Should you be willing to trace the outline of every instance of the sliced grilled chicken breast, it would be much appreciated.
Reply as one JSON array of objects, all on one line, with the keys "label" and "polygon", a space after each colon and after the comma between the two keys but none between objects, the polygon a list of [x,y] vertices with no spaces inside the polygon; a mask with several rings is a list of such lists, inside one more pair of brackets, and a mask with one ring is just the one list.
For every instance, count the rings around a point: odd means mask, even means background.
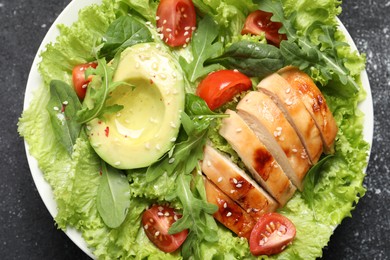
[{"label": "sliced grilled chicken breast", "polygon": [[305,153],[301,155],[303,158],[307,156],[312,164],[316,163],[321,155],[323,150],[323,145],[319,130],[318,130],[313,119],[303,103],[300,96],[295,91],[291,91],[292,87],[290,85],[283,77],[276,73],[274,73],[261,81],[257,87],[261,91],[270,97],[278,106],[284,114],[286,118],[296,131],[305,149]]},{"label": "sliced grilled chicken breast", "polygon": [[204,181],[207,200],[209,203],[214,204],[218,206],[218,210],[213,214],[214,218],[218,220],[222,224],[235,233],[239,236],[249,239],[250,234],[256,222],[248,213],[235,202],[231,199],[209,180],[204,176]]},{"label": "sliced grilled chicken breast", "polygon": [[274,158],[249,127],[238,114],[231,110],[224,112],[230,116],[222,120],[222,125],[219,131],[220,135],[226,139],[227,141],[237,153],[252,175],[255,180],[265,189],[269,192],[272,197],[282,206],[292,197],[296,189]]},{"label": "sliced grilled chicken breast", "polygon": [[207,177],[211,181],[228,196],[237,203],[248,213],[257,220],[266,213],[273,212],[277,209],[278,203],[273,199],[254,181],[241,169],[228,158],[224,155],[209,145],[206,145],[204,152],[204,158],[202,162],[202,171]]},{"label": "sliced grilled chicken breast", "polygon": [[292,91],[296,91],[300,96],[304,104],[314,120],[318,129],[320,130],[321,137],[324,145],[324,150],[326,153],[330,153],[334,152],[333,145],[337,134],[338,128],[334,118],[328,106],[324,97],[309,75],[295,67],[289,66],[279,71],[278,74],[282,76],[285,80],[289,82],[290,86],[292,87]]},{"label": "sliced grilled chicken breast", "polygon": [[301,190],[303,189],[303,180],[307,172],[311,165],[307,156],[301,156],[305,153],[305,149],[296,132],[285,117],[282,112],[269,96],[261,92],[253,91],[250,92],[238,103],[237,108],[238,113],[252,129],[278,162],[293,184]]}]

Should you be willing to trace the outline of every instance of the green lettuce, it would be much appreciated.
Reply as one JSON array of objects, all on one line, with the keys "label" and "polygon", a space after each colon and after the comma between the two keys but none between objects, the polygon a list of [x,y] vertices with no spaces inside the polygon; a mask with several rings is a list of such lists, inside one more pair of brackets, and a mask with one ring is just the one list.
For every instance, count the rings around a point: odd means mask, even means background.
[{"label": "green lettuce", "polygon": [[[96,48],[101,42],[101,38],[112,21],[130,9],[153,21],[157,1],[132,0],[114,1],[104,0],[102,5],[93,5],[80,11],[78,21],[71,26],[60,25],[60,34],[55,43],[49,44],[43,54],[39,68],[44,84],[36,91],[28,109],[23,112],[18,124],[18,130],[28,143],[30,154],[36,158],[45,178],[52,187],[59,213],[55,218],[58,227],[64,230],[69,226],[73,226],[82,233],[83,237],[98,259],[181,259],[181,253],[167,254],[157,249],[146,236],[141,225],[140,216],[152,201],[167,201],[175,192],[177,187],[172,180],[177,177],[164,175],[153,181],[153,185],[146,186],[142,170],[128,172],[128,178],[131,191],[130,207],[128,215],[120,227],[113,229],[108,228],[101,219],[96,207],[96,196],[100,178],[100,159],[90,145],[86,136],[82,133],[76,142],[71,157],[63,146],[57,144],[46,107],[50,99],[49,84],[52,79],[58,79],[71,84],[71,72],[74,65],[94,60]],[[327,101],[339,127],[335,146],[336,154],[325,163],[320,171],[314,173],[316,182],[309,183],[307,177],[305,185],[311,188],[303,193],[297,193],[280,212],[292,220],[297,228],[297,235],[292,245],[280,254],[262,259],[313,259],[322,255],[322,249],[327,243],[335,227],[346,217],[351,215],[351,211],[365,191],[362,185],[369,147],[362,137],[364,115],[357,108],[357,104],[366,96],[362,90],[348,99],[341,98],[334,94],[331,89],[325,91]],[[246,15],[257,7],[250,1],[228,0],[222,1],[210,0],[206,1],[194,0],[194,4],[201,13],[210,14],[225,30],[220,36],[228,39],[238,35]],[[335,16],[340,12],[340,1],[330,0],[313,1],[305,0],[301,1],[283,0],[285,13],[297,12],[298,19],[294,25],[298,32],[303,32],[313,23],[319,20],[328,25],[336,24]],[[222,226],[218,224],[218,242],[209,242],[205,241],[200,244],[202,259],[247,259],[254,258],[250,253],[247,241],[238,237]],[[358,80],[360,73],[364,68],[365,58],[347,46],[342,46],[337,49],[338,56],[343,59],[352,76]],[[232,156],[236,156],[217,133],[218,123],[210,132],[210,139]],[[337,32],[336,37],[340,42],[346,39],[341,33]]]}]

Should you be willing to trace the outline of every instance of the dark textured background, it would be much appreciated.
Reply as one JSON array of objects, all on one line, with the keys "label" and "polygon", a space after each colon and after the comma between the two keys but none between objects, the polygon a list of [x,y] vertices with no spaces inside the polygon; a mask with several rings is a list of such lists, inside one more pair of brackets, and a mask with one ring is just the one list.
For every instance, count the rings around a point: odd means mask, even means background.
[{"label": "dark textured background", "polygon": [[[89,259],[63,232],[56,229],[52,218],[41,200],[31,177],[25,154],[23,141],[17,134],[17,122],[22,110],[24,93],[30,66],[41,41],[49,28],[64,7],[68,4],[70,0],[0,0],[0,84],[1,88],[0,101],[1,110],[0,125],[0,175],[0,259]],[[344,0],[343,5],[343,12],[340,18],[347,28],[355,41],[359,50],[367,54],[368,61],[367,68],[371,85],[374,104],[375,118],[374,138],[371,157],[365,182],[368,191],[352,213],[353,217],[345,219],[336,230],[324,252],[324,259],[390,259],[390,191],[389,134],[390,64],[390,0]]]}]

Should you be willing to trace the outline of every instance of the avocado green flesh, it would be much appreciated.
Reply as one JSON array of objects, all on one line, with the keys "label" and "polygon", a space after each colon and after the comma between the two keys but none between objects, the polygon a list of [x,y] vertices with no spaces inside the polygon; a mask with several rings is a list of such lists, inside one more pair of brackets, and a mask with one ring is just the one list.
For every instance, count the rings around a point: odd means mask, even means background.
[{"label": "avocado green flesh", "polygon": [[184,107],[184,82],[171,57],[156,44],[152,43],[134,45],[123,51],[114,78],[115,82],[119,81],[129,83],[117,87],[111,94],[107,102],[107,107],[115,104],[122,105],[123,109],[119,113],[104,114],[105,120],[95,119],[88,123],[87,131],[90,141],[96,152],[102,159],[114,167],[121,169],[134,169],[148,166],[157,160],[172,147],[180,126],[180,114]]}]

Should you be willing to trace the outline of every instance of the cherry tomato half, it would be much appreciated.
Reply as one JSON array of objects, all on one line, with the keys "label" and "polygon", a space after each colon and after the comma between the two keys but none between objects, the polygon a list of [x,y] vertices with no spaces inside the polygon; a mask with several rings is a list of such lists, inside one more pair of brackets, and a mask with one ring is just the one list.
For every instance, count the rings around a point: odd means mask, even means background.
[{"label": "cherry tomato half", "polygon": [[195,8],[191,0],[161,0],[158,7],[157,12],[157,27],[159,32],[163,35],[163,39],[169,46],[173,47],[177,46],[181,46],[189,42],[196,25],[196,15]]},{"label": "cherry tomato half", "polygon": [[290,220],[284,216],[277,213],[268,213],[261,217],[253,229],[250,238],[249,242],[250,248],[251,253],[256,256],[263,255],[271,255],[279,253],[285,249],[285,247],[289,245],[295,237],[296,233],[296,228]]},{"label": "cherry tomato half", "polygon": [[85,77],[85,73],[86,69],[91,68],[89,67],[95,68],[97,67],[97,63],[93,62],[89,63],[83,64],[78,65],[73,68],[72,75],[73,85],[76,93],[81,101],[85,97],[88,84],[92,80],[92,76],[87,78]]},{"label": "cherry tomato half", "polygon": [[250,79],[245,75],[235,70],[222,70],[211,73],[202,80],[198,86],[197,91],[197,95],[204,99],[211,110],[215,110],[232,99],[236,95],[241,92],[249,89],[252,87],[252,83]]},{"label": "cherry tomato half", "polygon": [[282,26],[282,24],[278,22],[271,22],[272,13],[266,12],[258,10],[249,14],[246,20],[243,28],[241,34],[249,34],[258,35],[264,32],[266,38],[269,43],[279,47],[281,41],[287,39],[287,36],[284,34],[279,34],[279,30]]},{"label": "cherry tomato half", "polygon": [[172,235],[167,233],[172,224],[182,217],[181,215],[177,213],[170,207],[157,205],[153,205],[153,206],[144,212],[142,216],[142,224],[145,232],[148,238],[161,250],[168,253],[173,252],[179,248],[185,240],[188,234],[188,230],[184,230],[178,233]]}]

